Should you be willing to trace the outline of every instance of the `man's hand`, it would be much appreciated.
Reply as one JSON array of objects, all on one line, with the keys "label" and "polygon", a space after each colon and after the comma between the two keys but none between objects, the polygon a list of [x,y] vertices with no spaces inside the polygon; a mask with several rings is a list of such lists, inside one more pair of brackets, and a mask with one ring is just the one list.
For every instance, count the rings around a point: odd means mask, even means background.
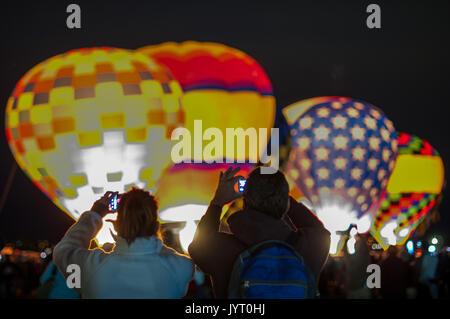
[{"label": "man's hand", "polygon": [[99,214],[102,218],[109,213],[111,213],[109,209],[109,207],[110,199],[114,196],[118,194],[118,192],[115,192],[107,191],[100,199],[95,202],[94,203],[91,209],[91,211],[93,211]]},{"label": "man's hand", "polygon": [[224,172],[220,172],[219,183],[214,197],[210,204],[222,207],[224,205],[242,196],[242,192],[237,192],[234,190],[234,186],[237,181],[245,178],[242,176],[233,176],[241,169],[238,167],[233,170],[231,166]]}]

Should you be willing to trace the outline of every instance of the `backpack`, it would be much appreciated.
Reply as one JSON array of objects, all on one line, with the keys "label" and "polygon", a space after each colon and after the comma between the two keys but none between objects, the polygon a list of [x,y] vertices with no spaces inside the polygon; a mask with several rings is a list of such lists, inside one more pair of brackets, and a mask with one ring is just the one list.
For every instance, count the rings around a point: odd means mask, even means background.
[{"label": "backpack", "polygon": [[316,297],[316,287],[314,275],[305,264],[301,255],[290,245],[284,241],[274,240],[268,240],[257,244],[247,249],[239,255],[234,264],[229,282],[228,297],[232,299],[240,299],[244,298],[253,299],[311,299]]}]

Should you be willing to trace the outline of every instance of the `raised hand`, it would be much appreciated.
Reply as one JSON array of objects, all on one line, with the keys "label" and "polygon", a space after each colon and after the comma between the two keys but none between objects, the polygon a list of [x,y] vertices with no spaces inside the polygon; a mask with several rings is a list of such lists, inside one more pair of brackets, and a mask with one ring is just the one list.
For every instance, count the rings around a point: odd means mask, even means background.
[{"label": "raised hand", "polygon": [[243,176],[235,175],[240,169],[239,166],[233,170],[231,166],[224,172],[220,172],[219,182],[213,199],[211,203],[218,206],[222,206],[242,196],[242,192],[236,192],[234,188],[235,183],[239,180],[244,178]]},{"label": "raised hand", "polygon": [[111,198],[118,194],[118,192],[115,192],[107,191],[100,199],[95,202],[94,203],[91,209],[91,211],[93,211],[97,213],[102,217],[103,217],[109,213],[111,213],[109,209],[109,205],[110,201]]}]

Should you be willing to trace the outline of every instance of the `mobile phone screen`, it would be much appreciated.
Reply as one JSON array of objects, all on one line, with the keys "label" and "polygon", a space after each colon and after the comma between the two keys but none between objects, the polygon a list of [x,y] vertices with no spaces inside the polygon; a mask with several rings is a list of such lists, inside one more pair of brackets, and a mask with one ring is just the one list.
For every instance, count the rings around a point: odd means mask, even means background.
[{"label": "mobile phone screen", "polygon": [[238,185],[239,192],[243,192],[244,190],[244,186],[245,188],[246,180],[244,179],[242,179],[238,181],[239,185],[238,183],[239,187]]},{"label": "mobile phone screen", "polygon": [[116,211],[118,206],[118,196],[116,195],[110,199],[110,211]]}]

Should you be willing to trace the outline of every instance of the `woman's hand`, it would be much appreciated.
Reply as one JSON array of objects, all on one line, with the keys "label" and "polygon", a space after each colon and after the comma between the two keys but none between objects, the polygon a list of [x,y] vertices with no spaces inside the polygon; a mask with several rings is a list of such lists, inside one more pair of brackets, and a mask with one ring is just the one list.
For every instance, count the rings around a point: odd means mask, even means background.
[{"label": "woman's hand", "polygon": [[214,197],[210,204],[222,206],[242,196],[242,192],[237,192],[234,190],[234,186],[237,181],[245,178],[242,176],[233,176],[241,169],[238,167],[233,170],[231,166],[224,172],[220,172],[219,183]]},{"label": "woman's hand", "polygon": [[102,218],[109,213],[111,213],[109,209],[109,205],[110,201],[111,198],[118,194],[118,192],[115,192],[107,191],[100,199],[95,202],[94,203],[91,209],[91,211],[93,211],[99,214]]}]

